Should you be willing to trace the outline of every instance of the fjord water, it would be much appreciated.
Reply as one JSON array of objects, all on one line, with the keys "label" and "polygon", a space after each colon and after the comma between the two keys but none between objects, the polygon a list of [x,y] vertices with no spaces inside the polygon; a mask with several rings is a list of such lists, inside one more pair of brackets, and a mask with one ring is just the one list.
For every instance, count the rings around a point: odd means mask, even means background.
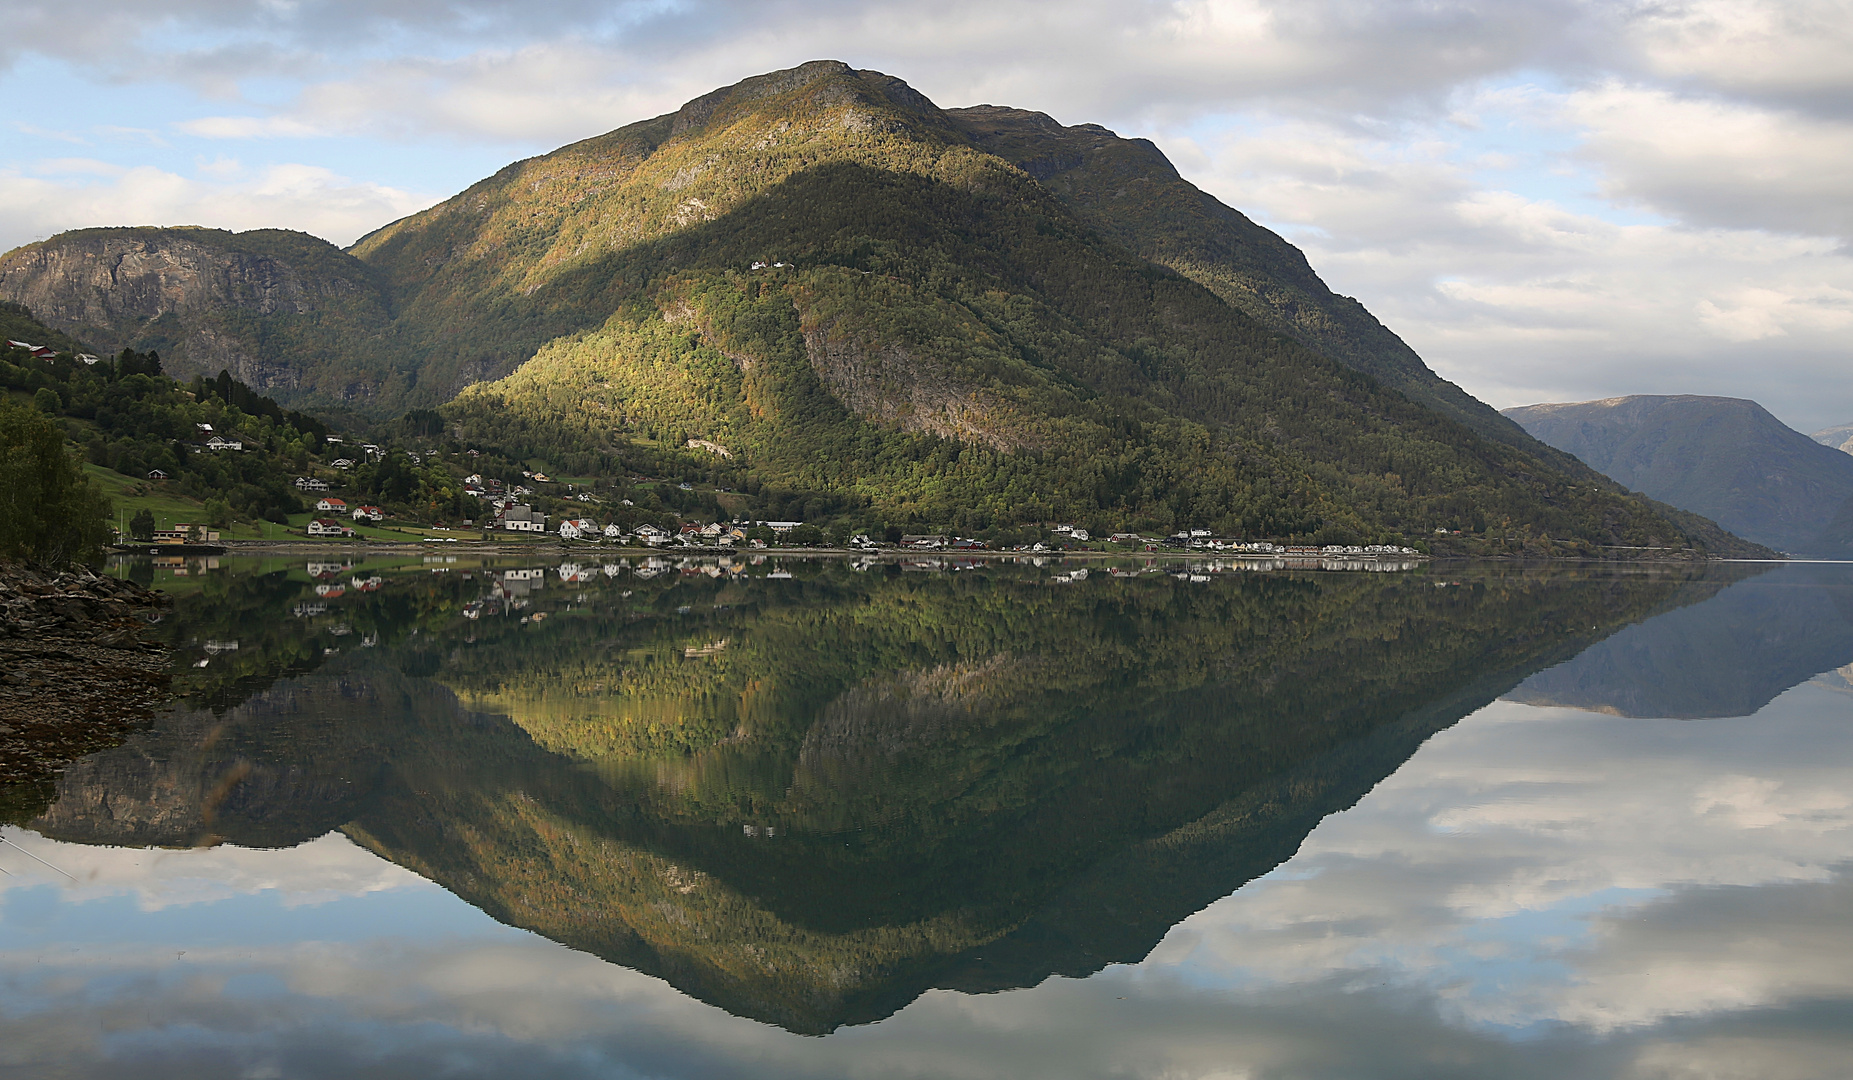
[{"label": "fjord water", "polygon": [[72,764],[51,784],[7,793],[0,880],[0,1070],[70,1076],[1064,1077],[1836,1076],[1853,1045],[1853,566],[1423,567],[1379,573],[1168,565],[1107,567],[811,561],[491,562],[433,557],[352,565],[274,561],[157,571],[178,601],[159,631],[175,645],[179,704],[121,746]]}]

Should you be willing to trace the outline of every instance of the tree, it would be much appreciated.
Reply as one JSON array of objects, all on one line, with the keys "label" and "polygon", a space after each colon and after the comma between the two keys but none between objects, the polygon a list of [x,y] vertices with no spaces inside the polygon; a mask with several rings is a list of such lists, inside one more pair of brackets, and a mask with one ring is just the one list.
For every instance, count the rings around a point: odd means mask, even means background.
[{"label": "tree", "polygon": [[210,526],[216,529],[226,528],[231,524],[232,514],[231,506],[223,499],[217,498],[207,499],[204,505],[204,512]]},{"label": "tree", "polygon": [[151,541],[156,527],[155,517],[150,510],[143,508],[136,513],[129,521],[128,525],[130,536],[137,541]]},{"label": "tree", "polygon": [[60,430],[47,416],[6,399],[0,399],[0,557],[57,565],[73,561],[99,561],[108,536],[107,521],[111,511],[108,499],[90,482],[66,448]]},{"label": "tree", "polygon": [[33,399],[34,407],[43,414],[50,415],[55,415],[60,411],[61,401],[57,393],[49,387],[41,387],[35,393]]}]

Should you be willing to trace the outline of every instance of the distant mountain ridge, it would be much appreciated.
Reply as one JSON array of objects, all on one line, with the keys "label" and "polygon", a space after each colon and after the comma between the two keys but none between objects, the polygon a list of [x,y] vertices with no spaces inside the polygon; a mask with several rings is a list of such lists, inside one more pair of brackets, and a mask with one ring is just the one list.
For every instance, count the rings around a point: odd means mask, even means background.
[{"label": "distant mountain ridge", "polygon": [[1809,436],[1817,442],[1849,454],[1853,456],[1853,424],[1844,424],[1814,432]]},{"label": "distant mountain ridge", "polygon": [[1853,553],[1853,456],[1831,449],[1789,428],[1752,400],[1690,395],[1642,395],[1566,404],[1541,404],[1504,411],[1537,438],[1576,456],[1629,488],[1715,521],[1739,535],[1792,553],[1840,558]]}]

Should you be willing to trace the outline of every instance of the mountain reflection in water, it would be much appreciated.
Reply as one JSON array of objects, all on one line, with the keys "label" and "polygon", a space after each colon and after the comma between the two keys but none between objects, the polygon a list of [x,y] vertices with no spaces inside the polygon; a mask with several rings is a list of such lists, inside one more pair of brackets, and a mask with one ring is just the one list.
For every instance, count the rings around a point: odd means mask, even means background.
[{"label": "mountain reflection in water", "polygon": [[[1549,569],[1427,567],[1409,574],[1075,572],[1075,566],[895,569],[879,563],[708,564],[484,566],[432,563],[227,566],[161,582],[183,596],[169,620],[186,705],[46,787],[0,793],[14,813],[0,865],[0,1070],[26,1075],[836,1078],[1483,1077],[1838,1077],[1853,1046],[1853,731],[1844,598],[1853,568]],[[1624,719],[1655,708],[1675,717],[1755,711],[1741,719]]]},{"label": "mountain reflection in water", "polygon": [[1791,687],[1812,676],[1853,663],[1853,581],[1844,565],[1803,563],[1783,567],[1733,585],[1703,606],[1677,608],[1626,628],[1561,665],[1532,676],[1508,696],[1526,704],[1565,706],[1629,717],[1707,718],[1749,716]]},{"label": "mountain reflection in water", "polygon": [[510,924],[653,975],[728,1011],[811,1034],[886,1017],[931,987],[985,992],[1142,959],[1175,923],[1288,858],[1320,819],[1357,801],[1435,732],[1635,619],[1705,599],[1748,571],[1483,568],[1397,574],[1074,575],[1008,565],[933,575],[827,561],[768,565],[656,562],[644,566],[476,567],[275,567],[206,577],[166,623],[186,665],[187,703],[122,747],[71,766],[30,828],[50,838],[87,844],[291,846],[337,830]]}]

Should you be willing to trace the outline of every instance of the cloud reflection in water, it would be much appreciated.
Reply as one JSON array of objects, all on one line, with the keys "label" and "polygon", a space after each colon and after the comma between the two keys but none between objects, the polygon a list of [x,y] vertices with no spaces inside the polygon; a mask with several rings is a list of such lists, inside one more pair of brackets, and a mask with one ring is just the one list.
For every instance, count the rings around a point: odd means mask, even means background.
[{"label": "cloud reflection in water", "polygon": [[1146,962],[991,996],[931,991],[887,1021],[811,1039],[724,1014],[650,978],[500,925],[437,888],[333,835],[287,851],[150,851],[57,844],[13,829],[6,835],[81,879],[75,886],[2,847],[0,889],[0,1068],[79,1075],[204,1076],[447,1075],[771,1077],[953,1076],[1832,1077],[1853,1050],[1853,874],[1853,738],[1846,695],[1812,682],[1786,692],[1751,718],[1703,721],[1634,720],[1499,701],[1441,734],[1355,807],[1322,822],[1292,861],[1178,925]]}]

